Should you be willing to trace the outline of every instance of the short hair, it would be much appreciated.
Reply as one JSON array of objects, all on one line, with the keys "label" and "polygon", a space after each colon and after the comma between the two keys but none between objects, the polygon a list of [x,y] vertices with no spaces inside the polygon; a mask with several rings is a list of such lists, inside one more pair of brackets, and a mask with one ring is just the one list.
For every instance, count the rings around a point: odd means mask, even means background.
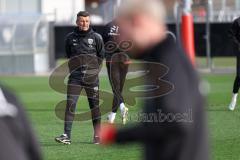
[{"label": "short hair", "polygon": [[123,15],[127,16],[131,16],[135,14],[139,14],[144,13],[142,14],[147,14],[152,17],[156,19],[158,22],[165,23],[166,17],[166,10],[162,0],[124,0],[121,5],[119,9],[119,13],[118,14],[119,16]]},{"label": "short hair", "polygon": [[81,11],[77,13],[77,18],[81,16],[82,17],[89,17],[91,15],[86,11]]}]

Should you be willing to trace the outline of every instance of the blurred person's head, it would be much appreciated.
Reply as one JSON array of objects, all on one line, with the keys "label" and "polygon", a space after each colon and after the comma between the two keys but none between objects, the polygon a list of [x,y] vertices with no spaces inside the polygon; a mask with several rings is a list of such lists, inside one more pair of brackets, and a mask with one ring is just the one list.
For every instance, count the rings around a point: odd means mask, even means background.
[{"label": "blurred person's head", "polygon": [[78,11],[76,23],[79,28],[81,31],[85,31],[89,30],[90,24],[90,14],[88,12],[84,11],[80,11],[79,13]]},{"label": "blurred person's head", "polygon": [[117,20],[120,26],[121,34],[120,40],[129,40],[133,42],[133,50],[137,52],[140,51],[147,49],[155,45],[165,39],[166,35],[166,28],[165,19],[166,13],[165,8],[161,0],[124,0],[119,9],[118,17]]}]

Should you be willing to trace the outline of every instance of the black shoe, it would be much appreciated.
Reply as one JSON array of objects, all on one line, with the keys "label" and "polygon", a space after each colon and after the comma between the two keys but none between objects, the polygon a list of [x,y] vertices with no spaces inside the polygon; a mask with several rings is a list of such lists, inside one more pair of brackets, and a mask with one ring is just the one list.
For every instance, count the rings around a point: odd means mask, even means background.
[{"label": "black shoe", "polygon": [[60,136],[55,138],[55,141],[59,143],[66,144],[68,145],[71,144],[71,141],[66,134],[64,134],[60,135]]},{"label": "black shoe", "polygon": [[100,140],[99,136],[94,136],[93,141],[94,144],[100,144]]}]

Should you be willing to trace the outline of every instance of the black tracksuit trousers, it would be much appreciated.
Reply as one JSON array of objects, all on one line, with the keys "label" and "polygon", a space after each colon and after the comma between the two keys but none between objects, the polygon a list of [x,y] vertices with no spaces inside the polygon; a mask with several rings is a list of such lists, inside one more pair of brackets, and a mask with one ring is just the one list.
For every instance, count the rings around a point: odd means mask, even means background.
[{"label": "black tracksuit trousers", "polygon": [[128,61],[129,60],[127,55],[123,53],[115,53],[113,56],[109,57],[106,58],[106,63],[108,74],[109,79],[112,89],[114,96],[113,102],[112,105],[112,112],[116,113],[121,103],[124,103],[124,100],[122,94],[123,88],[128,70],[128,68],[129,64],[127,63]]},{"label": "black tracksuit trousers", "polygon": [[234,94],[238,93],[240,86],[240,56],[237,56],[236,60],[237,58],[236,62],[237,60],[236,65],[236,72],[237,70],[236,76],[233,87],[233,92]]},{"label": "black tracksuit trousers", "polygon": [[99,82],[98,77],[95,82],[91,83],[85,83],[83,79],[79,79],[80,76],[71,75],[68,81],[67,94],[67,103],[65,113],[65,117],[64,130],[65,134],[67,134],[69,138],[71,137],[71,133],[72,125],[74,118],[77,102],[83,88],[85,89],[88,99],[89,105],[91,110],[92,120],[94,131],[94,136],[98,136],[98,131],[100,126],[101,120],[101,115],[99,107]]}]

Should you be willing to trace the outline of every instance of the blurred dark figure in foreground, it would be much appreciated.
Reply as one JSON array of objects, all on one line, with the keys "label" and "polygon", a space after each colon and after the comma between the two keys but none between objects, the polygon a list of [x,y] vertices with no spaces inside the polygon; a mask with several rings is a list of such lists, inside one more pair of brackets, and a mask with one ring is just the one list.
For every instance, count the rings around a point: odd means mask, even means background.
[{"label": "blurred dark figure in foreground", "polygon": [[235,19],[232,25],[230,30],[229,31],[229,35],[233,43],[233,46],[236,51],[236,60],[237,58],[236,67],[236,72],[237,70],[236,76],[233,87],[232,94],[232,99],[230,104],[229,105],[229,110],[233,111],[234,110],[236,106],[238,93],[240,86],[240,17],[236,19]]},{"label": "blurred dark figure in foreground", "polygon": [[[159,63],[159,68],[155,67],[153,73],[146,77],[146,84],[155,80],[169,83],[159,87],[164,91],[171,83],[172,89],[168,92],[158,97],[157,89],[154,97],[145,100],[145,106],[143,111],[144,117],[138,125],[117,130],[112,126],[103,126],[101,130],[101,142],[104,144],[117,143],[121,144],[131,142],[139,142],[144,144],[144,159],[149,160],[208,160],[208,147],[204,108],[204,99],[200,92],[199,78],[189,61],[180,47],[179,48],[173,40],[168,38],[166,34],[167,28],[165,22],[165,9],[161,1],[155,0],[124,0],[117,20],[121,27],[121,38],[131,40],[134,45],[131,54],[134,57],[151,63]],[[164,76],[159,73],[163,65],[168,68],[168,72]]]},{"label": "blurred dark figure in foreground", "polygon": [[107,118],[109,123],[114,123],[114,122],[118,108],[120,108],[122,121],[123,124],[126,124],[128,111],[128,108],[125,106],[124,101],[122,94],[122,92],[126,77],[128,71],[129,61],[128,55],[125,52],[125,48],[121,48],[121,44],[125,43],[124,42],[124,41],[120,44],[118,44],[118,38],[120,35],[119,29],[120,30],[119,26],[114,20],[106,25],[104,29],[103,38],[105,45],[105,51],[106,65],[109,79],[112,89],[114,96],[112,107],[112,111],[109,114]]},{"label": "blurred dark figure in foreground", "polygon": [[21,105],[14,95],[5,89],[4,87],[0,86],[0,143],[1,141],[0,148],[0,159],[3,160],[40,160],[42,159],[40,151],[40,148],[38,144],[31,128]]}]

